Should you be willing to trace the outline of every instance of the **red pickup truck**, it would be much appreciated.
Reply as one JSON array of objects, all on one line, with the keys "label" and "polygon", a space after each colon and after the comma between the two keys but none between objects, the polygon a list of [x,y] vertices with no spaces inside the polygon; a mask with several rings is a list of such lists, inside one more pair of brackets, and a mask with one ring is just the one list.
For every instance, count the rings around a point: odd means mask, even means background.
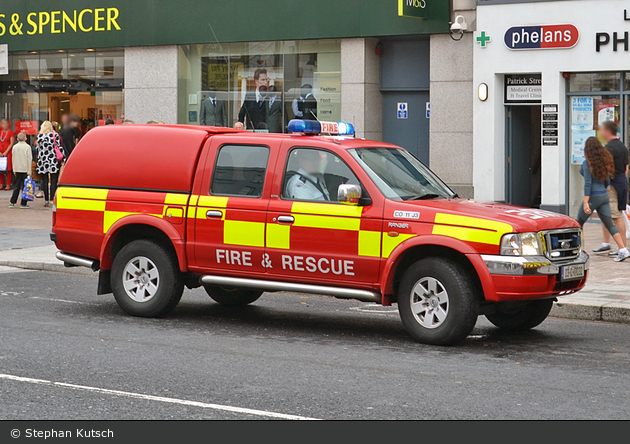
[{"label": "red pickup truck", "polygon": [[[211,298],[222,304],[235,306],[253,303],[266,291],[307,292],[386,305],[397,303],[404,328],[419,342],[444,345],[461,341],[470,333],[481,313],[499,328],[522,330],[535,327],[548,316],[555,297],[579,291],[585,284],[590,260],[582,248],[582,232],[575,219],[550,212],[459,198],[440,179],[405,149],[385,143],[355,138],[319,135],[323,127],[316,122],[292,121],[293,134],[262,134],[212,127],[135,125],[100,127],[89,132],[76,147],[62,175],[55,202],[52,238],[60,251],[56,256],[68,266],[85,266],[99,272],[98,294],[113,293],[121,309],[134,316],[156,317],[165,315],[176,307],[185,288],[204,287]],[[323,124],[327,131],[351,132],[350,124]]]}]

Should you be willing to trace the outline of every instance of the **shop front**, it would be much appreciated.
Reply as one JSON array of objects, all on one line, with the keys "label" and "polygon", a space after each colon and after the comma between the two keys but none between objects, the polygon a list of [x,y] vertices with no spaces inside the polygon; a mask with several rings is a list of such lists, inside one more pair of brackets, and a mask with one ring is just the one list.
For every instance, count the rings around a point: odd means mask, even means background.
[{"label": "shop front", "polygon": [[[429,160],[429,130],[425,109],[429,100],[429,35],[449,32],[450,2],[435,0],[418,1],[398,0],[323,0],[310,4],[272,0],[262,3],[209,0],[187,0],[179,3],[168,0],[66,0],[58,7],[45,0],[20,1],[10,0],[0,5],[0,43],[9,45],[8,75],[0,75],[0,113],[20,128],[34,133],[43,120],[60,120],[63,113],[78,113],[86,131],[110,118],[119,123],[123,117],[136,123],[153,121],[184,124],[234,126],[239,122],[252,131],[285,132],[288,121],[294,117],[335,121],[348,119],[362,136],[380,139],[384,133],[399,135],[391,120],[400,104],[410,104],[409,125],[423,130],[407,148]],[[387,68],[401,77],[423,79],[399,90],[381,77],[380,56],[383,48],[392,48]],[[382,91],[399,93],[397,102],[383,100]],[[423,73],[403,71],[421,66]],[[410,38],[418,43],[407,45]]]},{"label": "shop front", "polygon": [[0,103],[2,103],[2,116],[14,123],[15,130],[32,135],[36,134],[39,124],[46,120],[61,122],[63,114],[77,114],[81,119],[84,132],[102,123],[107,119],[120,120],[124,113],[124,50],[114,49],[59,50],[51,51],[15,51],[9,55],[9,74],[0,78]]},{"label": "shop front", "polygon": [[575,217],[582,202],[584,181],[578,170],[584,161],[583,148],[587,137],[599,136],[598,127],[605,120],[615,120],[620,127],[619,136],[627,146],[630,141],[630,70],[627,62],[630,40],[630,15],[626,1],[571,0],[536,2],[478,2],[478,25],[474,62],[475,103],[474,108],[474,180],[477,199],[504,201],[528,207],[546,209],[568,214]]}]

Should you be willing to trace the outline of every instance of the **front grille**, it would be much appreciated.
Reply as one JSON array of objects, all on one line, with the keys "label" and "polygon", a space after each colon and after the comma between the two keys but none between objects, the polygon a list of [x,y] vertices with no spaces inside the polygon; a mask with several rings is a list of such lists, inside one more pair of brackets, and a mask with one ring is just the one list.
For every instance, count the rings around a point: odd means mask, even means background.
[{"label": "front grille", "polygon": [[544,232],[546,247],[545,251],[546,255],[549,259],[554,261],[572,259],[577,258],[580,254],[582,250],[582,231],[576,228],[574,229],[570,229],[556,230]]}]

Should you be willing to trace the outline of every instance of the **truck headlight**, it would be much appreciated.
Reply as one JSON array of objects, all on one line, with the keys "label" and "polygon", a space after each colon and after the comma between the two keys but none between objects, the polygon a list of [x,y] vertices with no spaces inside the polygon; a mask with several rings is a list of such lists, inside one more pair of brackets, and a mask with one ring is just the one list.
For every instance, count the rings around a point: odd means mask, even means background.
[{"label": "truck headlight", "polygon": [[501,247],[500,254],[510,256],[540,256],[544,254],[541,236],[537,233],[511,233],[503,236],[501,240]]}]

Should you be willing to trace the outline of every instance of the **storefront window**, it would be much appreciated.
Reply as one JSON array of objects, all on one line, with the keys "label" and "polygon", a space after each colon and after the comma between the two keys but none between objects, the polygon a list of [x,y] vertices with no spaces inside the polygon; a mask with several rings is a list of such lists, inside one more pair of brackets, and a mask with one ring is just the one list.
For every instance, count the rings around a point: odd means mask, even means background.
[{"label": "storefront window", "polygon": [[599,91],[603,92],[610,91],[620,91],[621,83],[621,77],[620,73],[579,73],[575,74],[571,74],[569,81],[569,92],[582,92]]},{"label": "storefront window", "polygon": [[88,49],[67,51],[62,50],[39,52],[17,52],[9,54],[9,75],[0,78],[0,102],[2,106],[2,117],[11,120],[15,130],[24,132],[31,136],[36,135],[43,120],[56,121],[60,123],[64,114],[73,113],[79,115],[82,121],[82,132],[84,133],[95,126],[104,123],[106,118],[111,118],[119,122],[124,112],[123,90],[124,86],[124,51],[115,49],[101,50]]},{"label": "storefront window", "polygon": [[340,120],[341,114],[340,99],[340,40],[314,40],[307,41],[263,42],[180,46],[179,61],[179,123],[234,127],[241,124],[247,129],[254,131],[281,133],[285,132],[289,120],[295,118],[330,120]]},{"label": "storefront window", "polygon": [[570,108],[569,117],[570,126],[569,131],[570,155],[569,180],[569,215],[577,217],[578,210],[582,203],[584,188],[584,180],[579,171],[584,161],[584,147],[586,140],[590,137],[599,137],[598,127],[603,121],[612,120],[620,125],[622,109],[620,96],[612,96],[580,95],[569,97],[569,104]]}]

